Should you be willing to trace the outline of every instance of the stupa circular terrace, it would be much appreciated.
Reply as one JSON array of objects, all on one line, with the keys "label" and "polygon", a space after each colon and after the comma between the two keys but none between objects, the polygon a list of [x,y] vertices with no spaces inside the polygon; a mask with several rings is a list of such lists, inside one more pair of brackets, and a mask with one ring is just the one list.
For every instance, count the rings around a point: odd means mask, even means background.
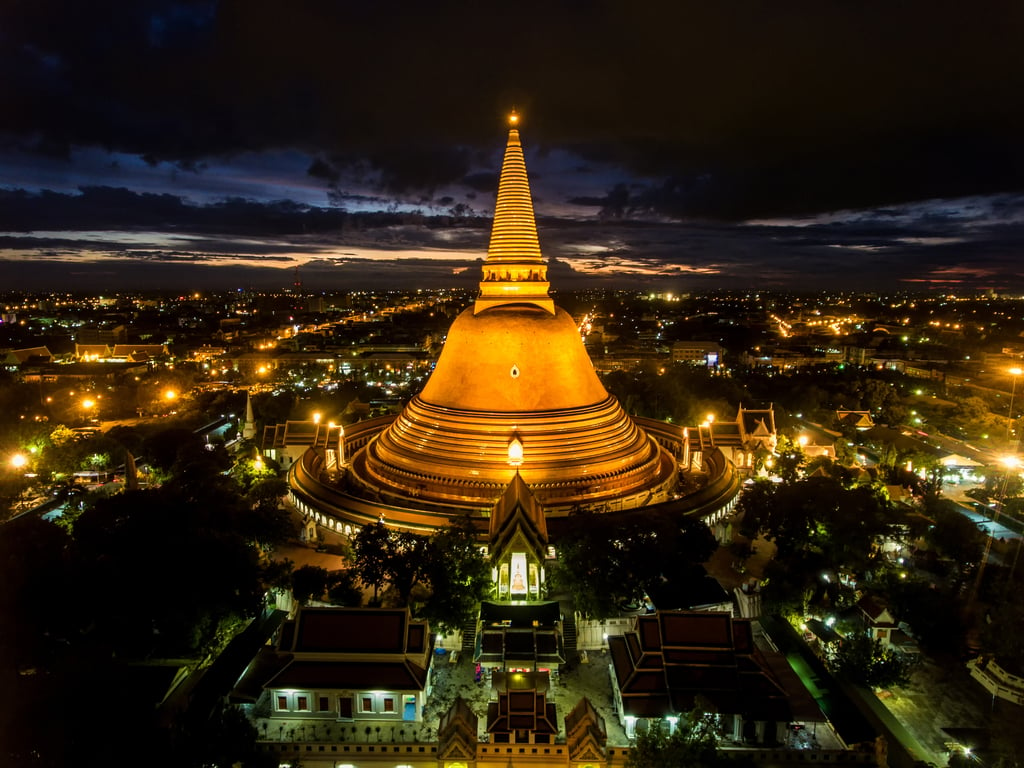
[{"label": "stupa circular terrace", "polygon": [[[289,470],[289,494],[291,502],[320,526],[350,536],[364,525],[382,520],[393,527],[428,533],[467,513],[477,520],[484,532],[491,509],[516,472],[507,466],[507,481],[465,480],[456,483],[440,475],[418,474],[415,481],[419,494],[405,494],[398,488],[368,484],[358,474],[365,448],[398,419],[389,415],[345,427],[344,450],[354,457],[348,466],[337,464],[333,449],[318,447],[307,449]],[[634,422],[659,444],[661,460],[667,457],[671,463],[665,479],[657,488],[623,493],[612,492],[614,478],[592,476],[592,484],[584,488],[574,481],[528,484],[545,511],[549,529],[555,539],[569,522],[569,516],[575,509],[586,508],[610,515],[683,515],[701,518],[711,526],[732,512],[741,483],[733,467],[719,449],[702,457],[701,467],[687,466],[684,430],[670,424],[638,418]],[[463,490],[464,498],[438,501],[428,496],[427,491],[450,496]]]}]

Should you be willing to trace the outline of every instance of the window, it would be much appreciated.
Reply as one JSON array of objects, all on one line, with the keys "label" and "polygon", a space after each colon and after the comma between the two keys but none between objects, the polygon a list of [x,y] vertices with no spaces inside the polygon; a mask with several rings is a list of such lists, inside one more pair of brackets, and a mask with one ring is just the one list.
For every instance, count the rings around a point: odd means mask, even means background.
[{"label": "window", "polygon": [[330,711],[330,701],[328,696],[320,696],[318,699],[318,712],[326,712]]},{"label": "window", "polygon": [[351,696],[339,696],[338,701],[338,715],[339,719],[353,719],[353,701]]},{"label": "window", "polygon": [[374,712],[373,700],[373,696],[363,696],[360,700],[360,712],[367,712],[371,713]]},{"label": "window", "polygon": [[390,697],[385,697],[383,700],[383,712],[387,713],[391,713],[395,712],[395,699]]},{"label": "window", "polygon": [[304,695],[297,695],[296,698],[296,707],[295,707],[297,711],[309,711],[309,704],[308,697]]},{"label": "window", "polygon": [[288,703],[286,695],[279,695],[276,697],[277,705],[277,710],[282,711],[288,710]]}]

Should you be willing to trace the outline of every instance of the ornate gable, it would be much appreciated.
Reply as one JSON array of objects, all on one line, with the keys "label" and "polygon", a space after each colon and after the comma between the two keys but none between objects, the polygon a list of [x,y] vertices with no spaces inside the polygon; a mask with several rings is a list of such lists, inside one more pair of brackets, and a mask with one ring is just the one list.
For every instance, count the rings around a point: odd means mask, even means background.
[{"label": "ornate gable", "polygon": [[498,599],[537,600],[543,596],[544,578],[544,563],[548,540],[544,510],[517,472],[491,511],[489,545],[497,579],[495,587]]},{"label": "ornate gable", "polygon": [[452,705],[440,720],[438,730],[438,759],[446,761],[475,761],[477,742],[477,717],[462,697],[457,697]]},{"label": "ornate gable", "polygon": [[604,721],[587,698],[583,698],[565,718],[566,742],[571,762],[588,763],[602,763],[606,761],[605,748],[607,737]]}]

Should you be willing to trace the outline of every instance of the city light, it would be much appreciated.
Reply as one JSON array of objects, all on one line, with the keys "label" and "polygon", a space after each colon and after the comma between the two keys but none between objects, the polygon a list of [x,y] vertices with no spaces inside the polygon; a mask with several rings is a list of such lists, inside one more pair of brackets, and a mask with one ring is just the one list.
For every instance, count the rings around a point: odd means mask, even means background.
[{"label": "city light", "polygon": [[28,458],[23,454],[20,453],[13,455],[10,462],[12,467],[18,470],[22,469],[26,466],[28,462]]}]

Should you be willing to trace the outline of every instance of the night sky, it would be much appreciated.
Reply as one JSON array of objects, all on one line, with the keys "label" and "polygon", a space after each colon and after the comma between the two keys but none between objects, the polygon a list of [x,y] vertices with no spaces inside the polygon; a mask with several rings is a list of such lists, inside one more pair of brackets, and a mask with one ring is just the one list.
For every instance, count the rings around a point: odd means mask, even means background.
[{"label": "night sky", "polygon": [[736,288],[1024,291],[1024,3],[1014,0],[975,3],[820,0],[769,2],[435,2],[67,0],[3,0],[0,17],[0,289],[281,288],[291,286],[297,264],[306,290],[475,285],[486,246],[509,109],[518,108],[544,251],[556,289],[599,286],[683,292]]}]

